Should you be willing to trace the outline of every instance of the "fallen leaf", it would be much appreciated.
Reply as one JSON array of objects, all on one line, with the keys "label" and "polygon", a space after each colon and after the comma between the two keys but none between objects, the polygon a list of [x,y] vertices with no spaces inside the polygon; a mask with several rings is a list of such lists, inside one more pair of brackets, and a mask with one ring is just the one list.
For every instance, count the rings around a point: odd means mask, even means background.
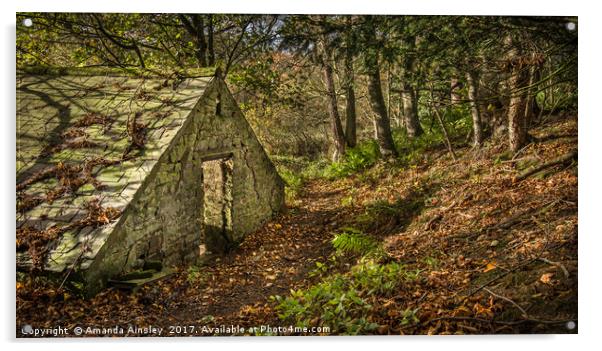
[{"label": "fallen leaf", "polygon": [[496,268],[497,268],[496,263],[496,261],[491,261],[493,262],[489,262],[486,267],[483,271],[484,272],[488,272]]},{"label": "fallen leaf", "polygon": [[554,274],[552,273],[546,273],[542,275],[539,280],[543,283],[546,284],[551,284],[551,278],[552,278]]},{"label": "fallen leaf", "polygon": [[472,311],[468,308],[465,306],[460,306],[453,311],[453,316],[470,316],[472,313]]}]

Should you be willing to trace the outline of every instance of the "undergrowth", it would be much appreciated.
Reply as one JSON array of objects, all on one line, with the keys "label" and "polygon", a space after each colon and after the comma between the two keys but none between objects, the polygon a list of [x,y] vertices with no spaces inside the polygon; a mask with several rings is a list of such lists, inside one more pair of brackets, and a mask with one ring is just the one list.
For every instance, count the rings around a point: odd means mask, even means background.
[{"label": "undergrowth", "polygon": [[[424,133],[418,137],[410,138],[404,128],[397,128],[393,130],[393,138],[399,155],[398,159],[398,163],[403,167],[413,166],[419,164],[426,156],[428,151],[445,147],[445,135],[439,123],[437,123],[434,116],[424,116],[423,120],[430,119],[428,125],[423,124]],[[459,105],[439,111],[442,115],[449,138],[452,143],[465,144],[467,135],[472,131],[472,122],[470,114],[466,106]]]},{"label": "undergrowth", "polygon": [[[275,164],[280,175],[286,184],[286,195],[289,202],[294,200],[302,189],[305,182],[314,179],[322,179],[335,180],[345,178],[357,174],[363,175],[366,170],[370,169],[377,164],[381,157],[378,145],[375,140],[361,141],[355,148],[348,148],[340,161],[332,162],[325,159],[312,160],[307,158],[282,155],[272,155],[272,160]],[[445,147],[445,137],[441,126],[434,122],[434,116],[423,116],[422,120],[431,119],[430,126],[424,124],[425,133],[417,137],[409,138],[404,128],[397,128],[392,131],[395,145],[399,155],[393,164],[400,168],[413,167],[428,160],[428,151]],[[448,135],[453,143],[465,143],[472,126],[470,115],[466,107],[459,106],[443,110]]]},{"label": "undergrowth", "polygon": [[313,160],[305,157],[298,157],[283,155],[273,155],[271,158],[276,167],[279,174],[285,183],[285,189],[287,202],[294,200],[298,195],[306,181],[318,178],[323,178],[324,170],[329,163],[324,159]]},{"label": "undergrowth", "polygon": [[[406,282],[416,280],[419,273],[415,271],[409,271],[400,263],[379,264],[374,259],[362,259],[359,264],[355,265],[348,273],[329,276],[320,283],[304,290],[292,290],[289,297],[273,296],[272,300],[278,303],[276,309],[281,320],[292,323],[299,327],[325,326],[330,328],[330,333],[353,335],[371,333],[380,326],[372,320],[371,313],[378,298],[392,296],[397,289]],[[404,324],[413,321],[415,317],[413,313],[404,313],[401,318],[408,321],[399,321]]]},{"label": "undergrowth", "polygon": [[[314,276],[319,275],[324,277],[321,282],[306,289],[292,290],[289,297],[274,296],[270,298],[277,303],[276,310],[280,319],[284,322],[294,323],[298,327],[308,327],[319,326],[330,327],[330,333],[355,335],[373,332],[381,326],[370,317],[374,312],[374,308],[378,307],[380,299],[391,297],[404,283],[418,279],[419,271],[409,271],[403,264],[396,262],[382,263],[386,255],[380,243],[356,228],[346,227],[332,239],[332,244],[336,251],[326,263],[316,262],[316,269],[309,275]],[[325,275],[337,264],[338,260],[350,255],[354,257],[361,256],[348,272]],[[400,323],[405,324],[417,321],[414,311],[407,310],[400,314]]]},{"label": "undergrowth", "polygon": [[378,146],[376,142],[372,140],[373,141],[368,141],[358,144],[356,147],[348,149],[343,157],[341,161],[334,162],[325,168],[323,175],[329,179],[334,179],[346,177],[371,167],[377,162],[380,157],[380,154]]}]

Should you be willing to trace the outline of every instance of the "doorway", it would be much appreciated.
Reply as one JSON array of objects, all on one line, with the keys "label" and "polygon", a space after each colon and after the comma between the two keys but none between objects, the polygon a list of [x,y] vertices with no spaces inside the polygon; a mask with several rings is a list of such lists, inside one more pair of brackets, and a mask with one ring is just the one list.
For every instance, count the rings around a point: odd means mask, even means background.
[{"label": "doorway", "polygon": [[232,240],[232,178],[233,164],[231,154],[229,156],[214,158],[203,161],[202,165],[203,179],[203,231],[206,250],[212,253],[224,253],[230,248]]}]

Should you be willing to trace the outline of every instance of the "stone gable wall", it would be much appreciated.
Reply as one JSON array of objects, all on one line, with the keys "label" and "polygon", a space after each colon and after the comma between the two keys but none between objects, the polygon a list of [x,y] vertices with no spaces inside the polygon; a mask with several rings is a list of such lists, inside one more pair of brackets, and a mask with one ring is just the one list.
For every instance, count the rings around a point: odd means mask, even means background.
[{"label": "stone gable wall", "polygon": [[224,83],[220,80],[213,80],[187,120],[126,209],[115,229],[85,274],[88,290],[93,293],[101,288],[107,279],[115,275],[142,268],[145,260],[162,260],[163,267],[191,263],[199,256],[199,246],[206,241],[203,228],[204,199],[203,184],[203,161],[219,158],[231,159],[231,210],[226,241],[208,241],[210,251],[221,251],[243,239],[244,235],[257,229],[262,223],[280,210],[284,204],[284,185],[266,154]]}]

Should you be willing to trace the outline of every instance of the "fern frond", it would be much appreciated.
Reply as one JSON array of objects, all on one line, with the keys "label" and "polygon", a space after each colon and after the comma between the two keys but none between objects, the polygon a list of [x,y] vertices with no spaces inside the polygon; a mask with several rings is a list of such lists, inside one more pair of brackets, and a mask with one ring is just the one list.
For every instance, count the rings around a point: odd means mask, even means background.
[{"label": "fern frond", "polygon": [[344,228],[342,233],[336,235],[332,242],[334,248],[338,251],[349,252],[364,255],[376,249],[378,245],[375,240],[364,234],[360,231],[354,228]]}]

